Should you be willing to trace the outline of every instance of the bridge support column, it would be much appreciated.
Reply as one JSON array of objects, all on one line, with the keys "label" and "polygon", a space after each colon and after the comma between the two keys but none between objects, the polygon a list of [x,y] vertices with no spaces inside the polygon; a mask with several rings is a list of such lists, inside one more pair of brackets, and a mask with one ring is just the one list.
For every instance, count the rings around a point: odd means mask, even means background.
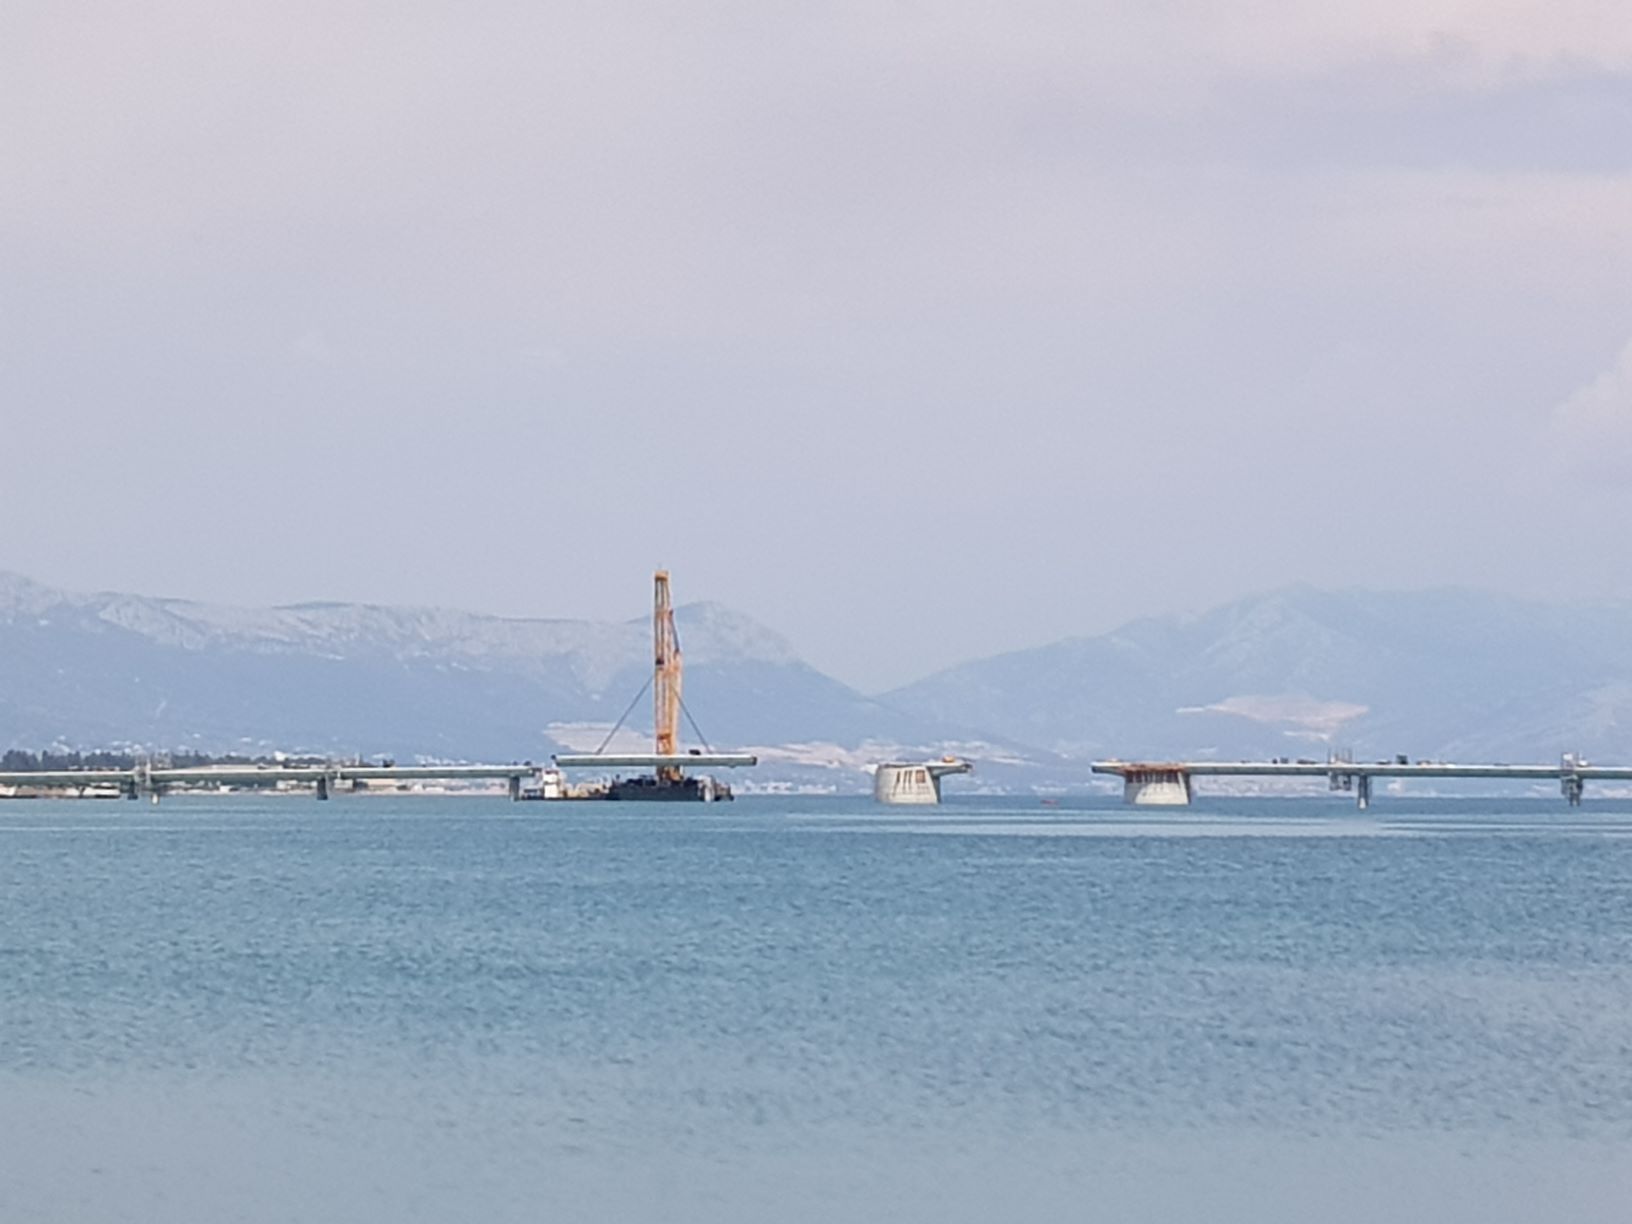
[{"label": "bridge support column", "polygon": [[911,762],[885,762],[878,765],[873,772],[874,800],[889,805],[934,805],[940,803],[941,793],[938,775],[926,764]]},{"label": "bridge support column", "polygon": [[131,780],[131,798],[135,798],[142,793],[148,795],[152,804],[159,804],[160,788],[154,781],[152,775],[152,761],[148,758],[141,758],[136,764]]},{"label": "bridge support column", "polygon": [[510,801],[520,801],[522,790],[522,781],[520,775],[511,775],[508,781],[508,790]]},{"label": "bridge support column", "polygon": [[1371,801],[1372,779],[1369,775],[1362,774],[1354,777],[1357,806],[1359,810],[1363,811],[1368,809]]},{"label": "bridge support column", "polygon": [[1578,774],[1566,774],[1561,777],[1561,790],[1569,806],[1574,807],[1580,806],[1583,800],[1584,788],[1584,779]]},{"label": "bridge support column", "polygon": [[329,785],[329,780],[327,775],[319,775],[315,784],[315,795],[317,800],[326,801],[330,798]]},{"label": "bridge support column", "polygon": [[1124,799],[1126,803],[1139,806],[1188,806],[1192,798],[1191,776],[1187,770],[1170,768],[1129,770],[1124,773]]}]

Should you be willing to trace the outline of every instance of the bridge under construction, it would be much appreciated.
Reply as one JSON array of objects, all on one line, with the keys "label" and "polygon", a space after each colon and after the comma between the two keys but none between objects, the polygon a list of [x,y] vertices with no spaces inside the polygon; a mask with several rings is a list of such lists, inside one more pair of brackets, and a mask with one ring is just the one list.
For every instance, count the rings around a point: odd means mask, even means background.
[{"label": "bridge under construction", "polygon": [[[712,800],[732,798],[730,786],[692,771],[702,768],[750,767],[758,763],[754,754],[679,750],[679,719],[685,708],[681,694],[683,664],[670,596],[668,571],[658,570],[654,577],[654,673],[648,684],[654,692],[655,751],[641,754],[607,754],[603,751],[624,720],[615,725],[597,754],[557,754],[556,769],[530,764],[490,765],[371,765],[316,762],[175,767],[143,761],[129,768],[118,767],[0,771],[0,788],[22,789],[30,795],[55,792],[81,796],[149,797],[154,803],[167,791],[186,789],[249,789],[308,784],[320,801],[339,788],[360,789],[371,782],[443,781],[448,782],[505,781],[512,799],[565,797],[558,769],[635,767],[653,770],[648,775],[616,779],[587,793],[611,799]],[[537,784],[529,789],[523,785],[530,778]]]},{"label": "bridge under construction", "polygon": [[328,799],[332,790],[348,787],[355,789],[372,782],[449,781],[506,781],[511,799],[522,799],[525,779],[541,779],[541,767],[533,765],[350,765],[334,764],[210,765],[179,768],[140,763],[131,768],[97,768],[0,772],[0,786],[35,788],[83,795],[112,790],[130,800],[146,796],[155,802],[167,791],[189,788],[247,788],[284,785],[310,785],[319,801]]},{"label": "bridge under construction", "polygon": [[1556,780],[1564,797],[1572,807],[1581,804],[1587,781],[1632,781],[1632,766],[1595,766],[1566,753],[1558,764],[1464,764],[1430,761],[1411,762],[1405,759],[1368,763],[1333,757],[1323,761],[1193,761],[1165,762],[1108,760],[1093,763],[1092,772],[1122,777],[1126,803],[1144,806],[1184,806],[1192,801],[1192,780],[1197,777],[1270,778],[1326,778],[1330,791],[1352,792],[1361,811],[1369,807],[1375,779]]}]

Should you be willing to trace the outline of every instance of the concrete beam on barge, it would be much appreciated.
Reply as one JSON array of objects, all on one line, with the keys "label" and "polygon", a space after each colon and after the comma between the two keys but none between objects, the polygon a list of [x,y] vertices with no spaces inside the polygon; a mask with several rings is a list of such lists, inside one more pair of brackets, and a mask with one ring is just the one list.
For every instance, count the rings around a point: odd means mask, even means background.
[{"label": "concrete beam on barge", "polygon": [[1274,778],[1326,777],[1330,790],[1355,793],[1358,808],[1369,808],[1374,779],[1556,780],[1570,806],[1580,805],[1587,781],[1632,781],[1632,766],[1593,766],[1566,755],[1558,765],[1534,764],[1467,764],[1440,762],[1358,762],[1337,758],[1319,761],[1103,761],[1092,763],[1092,772],[1122,777],[1126,803],[1143,806],[1182,806],[1191,803],[1193,777],[1241,777]]},{"label": "concrete beam on barge", "polygon": [[757,755],[742,753],[689,753],[655,754],[556,754],[552,759],[558,768],[622,769],[627,768],[649,769],[744,768],[757,765]]}]

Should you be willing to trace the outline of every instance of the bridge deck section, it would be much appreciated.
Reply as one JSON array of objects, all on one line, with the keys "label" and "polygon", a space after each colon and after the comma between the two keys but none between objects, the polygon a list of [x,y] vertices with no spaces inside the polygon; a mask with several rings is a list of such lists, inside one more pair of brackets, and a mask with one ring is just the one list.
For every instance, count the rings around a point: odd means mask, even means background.
[{"label": "bridge deck section", "polygon": [[1362,809],[1370,804],[1373,779],[1551,780],[1559,782],[1563,793],[1572,805],[1579,803],[1587,781],[1632,781],[1632,766],[1598,766],[1566,758],[1560,764],[1473,764],[1428,761],[1410,762],[1359,762],[1337,759],[1325,761],[1098,761],[1090,766],[1095,773],[1122,777],[1126,801],[1137,804],[1182,805],[1190,802],[1192,777],[1326,778],[1332,790],[1354,791]]},{"label": "bridge deck section", "polygon": [[248,786],[284,783],[310,784],[320,799],[327,798],[331,787],[356,782],[381,781],[507,781],[512,797],[517,797],[523,780],[539,776],[541,767],[529,764],[508,764],[380,766],[338,765],[220,765],[177,767],[139,765],[131,769],[101,768],[48,771],[0,771],[0,785],[75,790],[114,786],[133,797],[140,793],[156,796],[175,786]]}]

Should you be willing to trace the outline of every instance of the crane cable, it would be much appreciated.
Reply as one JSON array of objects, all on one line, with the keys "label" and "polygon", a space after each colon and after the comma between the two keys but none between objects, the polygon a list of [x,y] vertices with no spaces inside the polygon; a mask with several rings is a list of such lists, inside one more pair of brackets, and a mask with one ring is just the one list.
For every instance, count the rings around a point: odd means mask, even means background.
[{"label": "crane cable", "polygon": [[712,754],[713,750],[706,737],[691,714],[682,697],[679,701],[680,707],[693,731],[707,752]]},{"label": "crane cable", "polygon": [[620,717],[595,751],[594,755],[601,755],[617,732],[623,725],[636,705],[652,686],[653,677],[649,676],[641,688],[630,702]]}]

